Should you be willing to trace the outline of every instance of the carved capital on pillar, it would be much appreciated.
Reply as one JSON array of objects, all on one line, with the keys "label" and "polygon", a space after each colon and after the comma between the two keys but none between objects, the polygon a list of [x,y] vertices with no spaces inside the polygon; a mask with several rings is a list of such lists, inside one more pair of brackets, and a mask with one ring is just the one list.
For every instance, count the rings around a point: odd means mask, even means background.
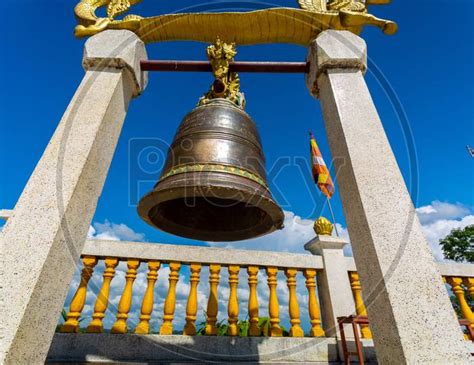
[{"label": "carved capital on pillar", "polygon": [[140,95],[147,86],[148,78],[148,72],[141,72],[140,60],[147,60],[147,54],[145,46],[139,37],[132,32],[127,30],[107,30],[88,39],[84,47],[83,66],[85,70],[96,70],[125,69],[128,76],[129,76],[134,87],[134,97]]},{"label": "carved capital on pillar", "polygon": [[365,41],[358,36],[348,31],[327,30],[321,33],[310,45],[308,50],[307,61],[309,64],[309,71],[306,75],[306,80],[307,86],[310,92],[314,97],[318,97],[319,93],[318,88],[318,77],[323,73],[330,69],[337,69],[360,70],[365,73],[367,66],[367,49]]},{"label": "carved capital on pillar", "polygon": [[319,235],[304,245],[305,250],[309,251],[314,255],[323,255],[323,251],[328,249],[333,250],[341,250],[349,243],[341,238],[324,235]]}]

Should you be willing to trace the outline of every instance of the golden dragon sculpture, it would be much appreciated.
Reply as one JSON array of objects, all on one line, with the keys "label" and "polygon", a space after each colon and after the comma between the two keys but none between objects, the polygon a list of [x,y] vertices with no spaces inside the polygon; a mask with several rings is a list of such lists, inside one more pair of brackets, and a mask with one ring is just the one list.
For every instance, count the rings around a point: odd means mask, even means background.
[{"label": "golden dragon sculpture", "polygon": [[[366,0],[365,3],[352,0],[298,0],[300,9],[280,7],[246,12],[198,13],[186,13],[168,14],[145,18],[137,15],[128,15],[119,20],[115,17],[128,12],[131,6],[142,0],[82,0],[75,6],[75,13],[78,23],[75,33],[78,38],[93,35],[107,29],[126,29],[134,32],[146,43],[177,40],[191,40],[212,43],[217,35],[226,41],[238,44],[287,43],[303,45],[307,45],[322,31],[327,29],[348,30],[357,34],[361,32],[363,25],[373,25],[382,29],[385,34],[394,34],[398,28],[394,22],[378,18],[368,13],[367,5],[387,4],[391,0]],[[97,17],[96,10],[100,7],[106,7],[107,17]]]}]

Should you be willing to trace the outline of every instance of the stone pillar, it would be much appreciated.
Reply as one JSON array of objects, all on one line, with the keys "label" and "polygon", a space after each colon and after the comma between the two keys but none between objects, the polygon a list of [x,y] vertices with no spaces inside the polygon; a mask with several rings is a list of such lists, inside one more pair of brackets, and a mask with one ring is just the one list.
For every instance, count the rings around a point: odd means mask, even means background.
[{"label": "stone pillar", "polygon": [[359,273],[372,331],[378,360],[380,364],[431,363],[468,363],[469,355],[445,288],[429,247],[423,235],[415,210],[362,74],[366,68],[366,46],[363,40],[350,32],[329,30],[322,33],[310,46],[308,57],[310,72],[307,77],[308,87],[312,94],[320,97],[328,139],[338,176],[338,184],[357,268]]},{"label": "stone pillar", "polygon": [[106,31],[91,38],[86,42],[83,63],[86,73],[63,117],[24,189],[10,218],[7,222],[0,237],[2,261],[1,265],[1,303],[0,364],[39,364],[44,362],[68,289],[85,241],[90,223],[96,208],[131,98],[140,94],[146,86],[147,74],[141,72],[139,61],[147,57],[144,45],[134,33],[127,31]]},{"label": "stone pillar", "polygon": [[[347,269],[346,260],[344,256],[343,249],[347,242],[339,238],[333,237],[326,235],[318,235],[312,240],[305,244],[304,248],[313,254],[322,256],[324,265],[324,270],[317,275],[318,295],[320,301],[322,320],[323,318],[323,328],[327,336],[338,337],[338,332],[337,317],[352,315],[355,311],[355,307],[353,298]],[[346,332],[346,337],[353,338],[353,330],[349,328]]]}]

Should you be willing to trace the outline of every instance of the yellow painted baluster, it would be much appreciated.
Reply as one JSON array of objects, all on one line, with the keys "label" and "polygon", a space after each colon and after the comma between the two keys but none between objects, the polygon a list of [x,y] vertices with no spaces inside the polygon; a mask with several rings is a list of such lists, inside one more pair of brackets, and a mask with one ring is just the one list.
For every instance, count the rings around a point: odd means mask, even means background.
[{"label": "yellow painted baluster", "polygon": [[305,283],[308,291],[308,310],[312,327],[310,331],[310,337],[324,337],[325,333],[321,326],[321,322],[320,313],[319,307],[316,295],[316,279],[317,271],[314,269],[305,269],[303,272],[304,276],[306,279]]},{"label": "yellow painted baluster", "polygon": [[277,286],[277,280],[278,268],[274,267],[267,267],[266,271],[268,278],[267,280],[269,288],[270,293],[269,298],[269,311],[270,323],[269,336],[274,337],[278,337],[282,336],[282,330],[279,324],[280,321],[279,316],[279,306],[277,294],[276,290]]},{"label": "yellow painted baluster", "polygon": [[103,333],[103,320],[105,316],[105,312],[108,306],[108,302],[110,287],[111,282],[115,275],[115,269],[119,261],[118,258],[111,258],[109,257],[104,260],[105,264],[105,269],[103,275],[103,283],[99,293],[96,300],[94,307],[93,319],[88,326],[86,332],[91,333]]},{"label": "yellow painted baluster", "polygon": [[259,308],[257,291],[259,266],[250,266],[247,268],[248,278],[248,282],[250,291],[248,304],[249,324],[250,322],[248,336],[260,336],[260,329],[258,325],[259,319]]},{"label": "yellow painted baluster", "polygon": [[147,286],[142,302],[140,320],[140,322],[136,328],[135,331],[136,334],[148,334],[150,330],[149,321],[150,321],[154,303],[154,290],[155,284],[158,278],[158,271],[160,267],[160,262],[156,261],[149,261],[148,263]]},{"label": "yellow painted baluster", "polygon": [[463,279],[459,277],[447,277],[447,283],[451,286],[454,293],[458,300],[463,318],[467,319],[471,324],[471,326],[474,330],[474,315],[466,300],[463,287],[461,286]]},{"label": "yellow painted baluster", "polygon": [[237,293],[238,280],[238,276],[240,269],[240,267],[236,265],[232,265],[228,267],[229,277],[229,284],[230,290],[228,306],[228,329],[227,334],[230,336],[238,336],[238,329],[237,324],[238,320],[239,308]]},{"label": "yellow painted baluster", "polygon": [[71,301],[68,314],[66,322],[60,327],[60,332],[65,333],[77,333],[79,330],[79,318],[84,307],[86,299],[87,289],[88,283],[93,273],[94,266],[96,265],[98,261],[96,257],[88,256],[84,256],[82,260],[84,267],[81,272],[81,276],[80,283],[76,292]]},{"label": "yellow painted baluster", "polygon": [[[356,272],[350,272],[349,274],[351,287],[355,304],[356,310],[357,315],[362,316],[367,316],[367,312],[362,298],[361,291],[361,286],[358,273]],[[361,324],[360,327],[362,338],[367,339],[372,339],[372,334],[369,326],[365,324]]]},{"label": "yellow painted baluster", "polygon": [[[464,278],[463,281],[464,284],[467,288],[467,290],[473,301],[474,299],[474,278]],[[473,340],[468,336],[470,335],[465,334],[465,338],[468,340]],[[474,329],[474,323],[473,325],[471,321],[471,327],[473,327]],[[474,308],[471,308],[472,311]]]},{"label": "yellow painted baluster", "polygon": [[[469,278],[465,277],[463,281],[464,284],[467,288],[467,290],[473,301],[474,299],[474,278]],[[470,339],[468,335],[466,335],[467,339]],[[471,308],[471,310],[474,309],[474,308]],[[473,324],[472,326],[474,326]],[[472,325],[472,322],[471,323]]]},{"label": "yellow painted baluster", "polygon": [[467,287],[469,295],[470,295],[473,300],[474,300],[474,278],[464,278],[464,285]]},{"label": "yellow painted baluster", "polygon": [[304,337],[304,332],[300,325],[301,321],[300,319],[299,308],[297,299],[296,294],[296,281],[297,269],[285,269],[285,274],[287,278],[287,284],[289,291],[289,308],[290,322],[292,326],[289,332],[289,337]]},{"label": "yellow painted baluster", "polygon": [[127,324],[128,314],[130,310],[132,302],[132,294],[133,284],[136,278],[137,274],[137,269],[140,264],[140,260],[129,259],[127,262],[127,272],[125,276],[126,281],[119,304],[116,318],[117,319],[112,328],[110,333],[117,334],[123,334],[127,333],[128,329]]},{"label": "yellow painted baluster", "polygon": [[216,264],[211,264],[209,267],[210,276],[209,274],[210,291],[208,300],[207,311],[206,315],[207,319],[205,333],[207,335],[217,335],[217,326],[216,326],[218,311],[218,292],[217,292],[219,281],[220,275],[219,277],[221,266]]},{"label": "yellow painted baluster", "polygon": [[183,331],[183,335],[188,335],[192,336],[196,335],[196,326],[195,324],[197,312],[197,299],[198,301],[197,292],[197,287],[199,283],[200,278],[201,264],[191,264],[190,267],[191,274],[190,277],[190,290],[186,310],[186,323]]},{"label": "yellow painted baluster", "polygon": [[169,280],[169,287],[167,296],[164,307],[163,323],[160,329],[160,335],[172,335],[173,327],[172,322],[174,318],[175,307],[176,301],[176,286],[179,279],[179,272],[181,264],[177,262],[171,262],[169,265],[170,269]]}]

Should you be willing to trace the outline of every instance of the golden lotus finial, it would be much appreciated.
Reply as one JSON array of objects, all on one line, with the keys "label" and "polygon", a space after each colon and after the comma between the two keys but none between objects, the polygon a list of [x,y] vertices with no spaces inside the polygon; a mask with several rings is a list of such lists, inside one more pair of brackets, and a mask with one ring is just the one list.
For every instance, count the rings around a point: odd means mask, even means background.
[{"label": "golden lotus finial", "polygon": [[333,228],[334,228],[332,223],[327,219],[326,218],[321,216],[315,221],[314,226],[314,230],[317,235],[332,235]]}]

